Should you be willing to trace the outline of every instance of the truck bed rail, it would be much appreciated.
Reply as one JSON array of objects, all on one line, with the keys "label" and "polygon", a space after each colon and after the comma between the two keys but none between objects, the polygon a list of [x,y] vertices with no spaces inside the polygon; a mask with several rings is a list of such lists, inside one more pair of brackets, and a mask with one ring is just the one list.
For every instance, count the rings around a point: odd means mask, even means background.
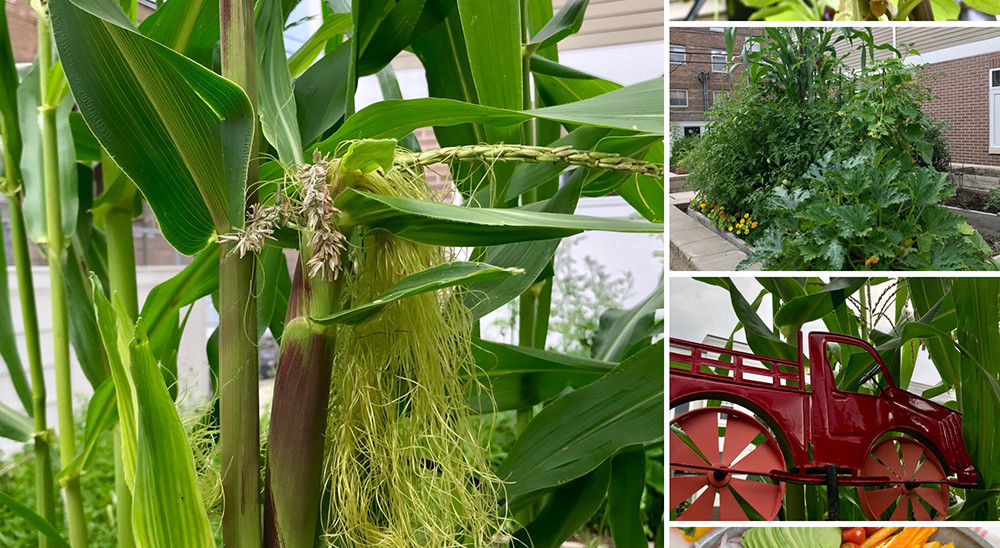
[{"label": "truck bed rail", "polygon": [[[798,361],[769,357],[671,337],[670,342],[670,359],[672,371],[679,371],[717,380],[722,379],[742,384],[749,384],[802,392],[806,391],[804,362],[800,335]],[[689,367],[675,367],[674,363],[685,364]],[[725,361],[721,359],[728,356],[731,360]],[[718,358],[706,356],[715,354]]]}]

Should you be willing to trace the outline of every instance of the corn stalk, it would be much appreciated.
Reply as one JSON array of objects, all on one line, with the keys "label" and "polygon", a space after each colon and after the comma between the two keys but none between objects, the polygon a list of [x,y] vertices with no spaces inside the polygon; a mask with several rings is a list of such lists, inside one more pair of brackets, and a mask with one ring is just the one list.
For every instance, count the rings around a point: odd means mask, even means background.
[{"label": "corn stalk", "polygon": [[[34,4],[38,15],[38,44],[40,89],[43,102],[40,108],[47,233],[45,245],[49,269],[53,328],[53,343],[57,400],[60,458],[64,466],[71,462],[76,455],[72,399],[68,327],[68,315],[64,277],[64,253],[68,244],[64,236],[62,225],[55,112],[57,105],[49,103],[48,91],[52,54],[52,47],[47,3],[40,1]],[[83,499],[78,477],[68,477],[62,481],[71,545],[75,548],[86,547],[88,543],[85,517],[83,510]]]},{"label": "corn stalk", "polygon": [[[222,521],[223,543],[229,546],[256,547],[261,545],[259,439],[258,362],[256,333],[255,262],[254,255],[241,256],[235,252],[235,243],[220,244],[220,327],[219,369],[220,385],[220,449],[225,507]],[[220,9],[222,74],[245,91],[256,114],[256,69],[254,9],[252,0],[221,0]],[[257,157],[257,136],[255,131],[247,173],[245,207],[256,203]]]},{"label": "corn stalk", "polygon": [[[112,294],[120,297],[132,323],[138,319],[138,304],[132,215],[136,194],[135,186],[117,167],[104,151],[101,164],[103,178],[109,192],[115,193],[99,213],[95,212],[95,221],[102,223],[107,240],[109,285]],[[114,426],[114,447],[117,543],[118,548],[126,548],[134,545],[132,526],[132,493],[125,479],[120,427]]]},{"label": "corn stalk", "polygon": [[[5,190],[10,214],[12,247],[18,284],[18,289],[31,382],[32,410],[35,431],[34,439],[36,491],[36,512],[52,524],[55,520],[54,484],[51,466],[50,434],[46,418],[46,391],[39,337],[39,330],[30,255],[22,205],[21,178],[19,169],[10,152],[10,140],[17,128],[8,128],[5,133],[4,162],[7,180]],[[48,537],[39,532],[39,548],[49,547]]]}]

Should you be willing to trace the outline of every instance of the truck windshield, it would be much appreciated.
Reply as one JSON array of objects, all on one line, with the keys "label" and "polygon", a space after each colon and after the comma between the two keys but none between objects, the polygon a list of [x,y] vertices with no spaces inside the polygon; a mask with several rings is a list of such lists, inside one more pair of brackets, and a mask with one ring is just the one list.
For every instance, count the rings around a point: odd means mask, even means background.
[{"label": "truck windshield", "polygon": [[[828,362],[833,371],[837,389],[846,392],[873,395],[879,394],[885,385],[883,375],[873,355],[864,348],[856,345],[830,342],[826,346],[826,354]],[[862,382],[863,378],[874,369],[875,374]]]}]

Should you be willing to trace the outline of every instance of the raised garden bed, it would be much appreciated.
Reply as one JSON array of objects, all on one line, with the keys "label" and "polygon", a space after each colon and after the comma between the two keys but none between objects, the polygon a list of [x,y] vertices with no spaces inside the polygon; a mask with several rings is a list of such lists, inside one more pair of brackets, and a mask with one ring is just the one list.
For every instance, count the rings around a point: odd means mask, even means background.
[{"label": "raised garden bed", "polygon": [[979,232],[995,254],[1000,254],[1000,194],[993,194],[983,191],[965,188],[956,188],[956,194],[945,200],[942,204],[949,209],[967,218],[968,222]]}]

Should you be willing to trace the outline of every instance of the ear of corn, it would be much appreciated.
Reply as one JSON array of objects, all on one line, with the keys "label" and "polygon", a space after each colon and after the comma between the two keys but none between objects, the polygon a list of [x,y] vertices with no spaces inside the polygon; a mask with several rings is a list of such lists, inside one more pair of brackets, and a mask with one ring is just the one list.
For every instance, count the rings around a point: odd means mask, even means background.
[{"label": "ear of corn", "polygon": [[[144,548],[166,548],[180,546],[195,548],[214,546],[214,540],[202,499],[190,443],[154,357],[141,318],[133,329],[121,300],[116,297],[113,307],[99,286],[95,286],[94,296],[99,326],[115,385],[121,432],[122,458],[126,481],[133,493],[133,530],[137,546]],[[92,282],[98,284],[96,277],[92,276]]]},{"label": "ear of corn", "polygon": [[[113,380],[115,385],[121,435],[122,457],[125,480],[130,489],[134,487],[137,430],[133,380],[128,365],[128,341],[122,335],[118,319],[110,301],[106,298],[98,278],[92,272],[91,279],[99,329],[106,352]],[[122,324],[126,334],[129,323]]]},{"label": "ear of corn", "polygon": [[150,348],[141,317],[134,328],[134,337],[129,347],[137,413],[137,448],[133,506],[133,524],[136,543],[140,548],[160,548],[179,547],[202,548],[215,546],[214,537],[202,501],[197,481],[192,453],[186,434]]},{"label": "ear of corn", "polygon": [[301,262],[295,270],[288,306],[273,394],[268,437],[268,459],[265,483],[264,538],[267,546],[287,548],[312,548],[315,543],[322,485],[323,439],[326,423],[332,361],[330,346],[333,342],[322,329],[314,329],[309,319],[310,283],[303,274]]}]

